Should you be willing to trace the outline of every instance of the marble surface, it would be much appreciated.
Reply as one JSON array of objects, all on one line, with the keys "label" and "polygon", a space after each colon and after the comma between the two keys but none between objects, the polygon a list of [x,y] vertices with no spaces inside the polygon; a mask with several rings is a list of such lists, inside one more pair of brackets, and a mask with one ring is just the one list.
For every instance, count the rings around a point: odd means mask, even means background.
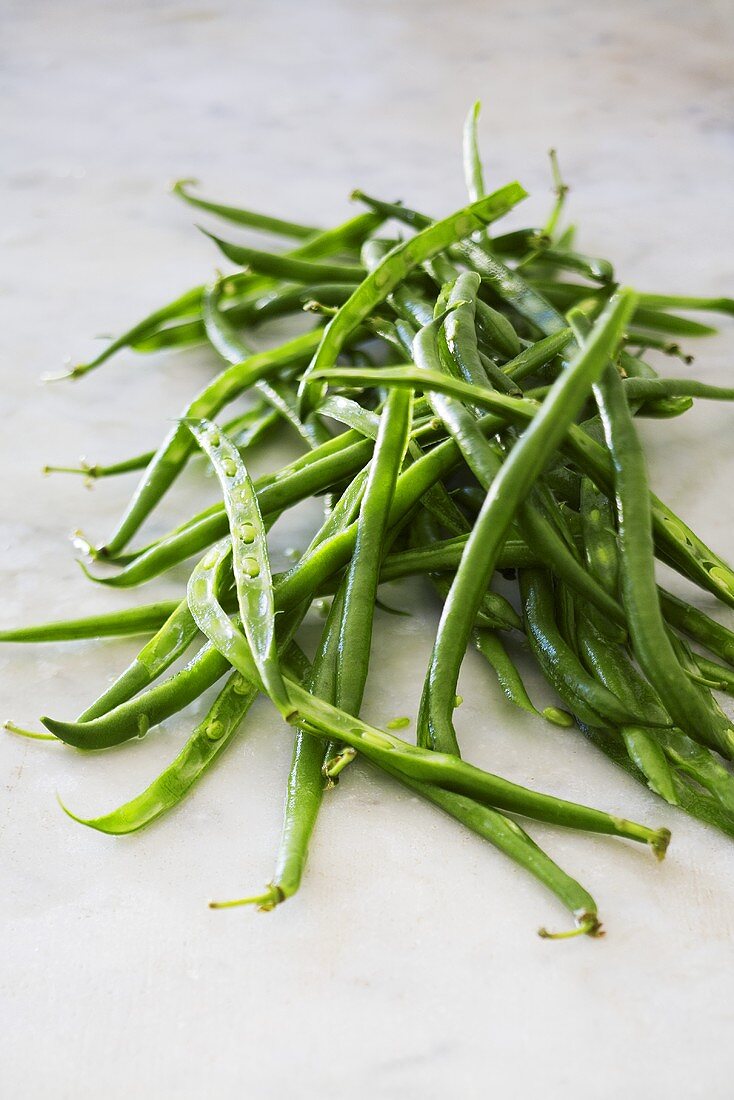
[{"label": "marble surface", "polygon": [[[105,810],[137,792],[172,757],[194,720],[180,715],[143,742],[89,757],[15,739],[1,739],[0,817],[3,1093],[26,1098],[219,1097],[530,1097],[730,1097],[734,851],[731,843],[658,803],[574,734],[525,719],[506,705],[477,659],[466,659],[458,724],[467,757],[509,777],[673,828],[674,842],[663,866],[632,845],[536,825],[534,835],[598,897],[607,939],[550,944],[535,937],[536,926],[567,920],[553,898],[485,845],[360,766],[325,804],[301,895],[273,914],[209,912],[206,899],[256,887],[269,877],[290,743],[263,704],[240,739],[179,810],[141,835],[113,841],[64,818],[54,793],[83,814]],[[209,194],[325,223],[347,216],[352,186],[445,212],[462,202],[459,130],[469,101],[483,99],[482,139],[491,181],[519,177],[533,193],[523,217],[540,217],[549,202],[545,149],[559,148],[584,248],[612,254],[624,279],[644,289],[716,293],[734,288],[731,6],[726,2],[471,2],[182,3],[3,0],[2,335],[0,529],[3,625],[110,609],[137,601],[87,584],[64,536],[76,526],[99,538],[110,529],[132,486],[127,478],[86,491],[78,480],[40,477],[42,462],[118,458],[150,446],[215,364],[204,352],[152,359],[124,356],[79,385],[40,387],[38,374],[93,351],[95,333],[117,330],[214,269],[215,255],[164,187],[176,175],[200,176]],[[682,421],[645,424],[656,488],[718,550],[734,558],[732,412],[702,403]],[[131,658],[134,642],[1,649],[2,711],[24,725],[42,712],[71,716]],[[413,618],[380,621],[367,712],[376,722],[414,711],[437,609],[415,583]],[[700,346],[694,372],[706,379],[730,379],[732,325]],[[162,529],[202,497],[201,483],[192,474],[174,491],[151,529]],[[305,537],[316,516],[301,509],[276,536],[278,550]],[[162,597],[180,591],[180,575],[156,585]]]}]

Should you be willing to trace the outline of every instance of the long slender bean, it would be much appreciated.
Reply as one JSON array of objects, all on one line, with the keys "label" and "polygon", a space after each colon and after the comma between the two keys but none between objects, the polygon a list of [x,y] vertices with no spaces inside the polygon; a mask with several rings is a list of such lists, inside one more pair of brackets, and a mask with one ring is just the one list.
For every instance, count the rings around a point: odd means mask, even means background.
[{"label": "long slender bean", "polygon": [[204,718],[196,727],[180,752],[167,768],[140,794],[113,811],[93,818],[84,818],[72,812],[62,803],[65,812],[76,821],[99,831],[114,835],[129,834],[147,826],[177,805],[236,735],[244,718],[258,694],[257,689],[236,672],[232,672],[224,686]]},{"label": "long slender bean", "polygon": [[438,749],[455,741],[452,718],[460,665],[482,594],[494,569],[498,554],[519,506],[559,443],[587,397],[589,388],[605,367],[608,356],[613,353],[634,305],[634,298],[630,291],[616,295],[598,323],[590,340],[557,381],[537,416],[511,452],[491,486],[468,541],[441,618],[424,687],[422,706],[436,724],[431,738]]},{"label": "long slender bean", "polygon": [[608,446],[614,462],[620,549],[626,562],[621,578],[622,597],[628,614],[630,634],[635,654],[643,671],[663,699],[675,723],[692,736],[730,755],[734,754],[734,731],[713,712],[696,686],[683,676],[663,620],[655,582],[652,524],[646,468],[641,448],[624,395],[621,380],[615,369],[609,368],[595,389]]}]

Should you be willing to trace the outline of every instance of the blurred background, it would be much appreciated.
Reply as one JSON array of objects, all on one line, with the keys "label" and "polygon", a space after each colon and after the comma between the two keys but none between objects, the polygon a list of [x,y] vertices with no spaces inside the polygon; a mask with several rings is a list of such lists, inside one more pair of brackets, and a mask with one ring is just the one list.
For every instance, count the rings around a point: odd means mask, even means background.
[{"label": "blurred background", "polygon": [[[472,100],[483,101],[480,134],[489,186],[519,178],[532,194],[520,215],[526,225],[544,217],[552,199],[547,150],[557,148],[582,250],[611,256],[622,280],[645,290],[724,295],[734,289],[734,39],[731,0],[593,0],[315,1],[52,2],[0,0],[2,188],[0,530],[3,624],[119,608],[121,601],[84,583],[65,537],[72,522],[97,538],[111,527],[133,485],[117,481],[86,492],[79,480],[39,477],[44,461],[112,460],[151,446],[215,363],[202,351],[138,358],[128,353],[79,384],[39,387],[39,374],[94,354],[96,335],[116,332],[213,272],[218,255],[166,187],[180,176],[198,177],[205,195],[306,222],[330,224],[348,217],[353,187],[441,215],[462,204],[461,124]],[[535,834],[598,895],[608,940],[549,946],[534,938],[538,924],[564,921],[539,888],[483,846],[368,772],[356,770],[323,815],[302,894],[274,915],[208,913],[205,900],[266,882],[277,837],[289,744],[264,708],[255,728],[169,821],[119,843],[77,827],[57,810],[55,791],[82,813],[110,808],[138,790],[170,759],[190,728],[178,720],[129,752],[83,758],[8,739],[2,743],[2,851],[4,1074],[9,1095],[36,1097],[302,1097],[558,1097],[580,1087],[587,1098],[730,1096],[730,1059],[719,1043],[730,1012],[734,860],[724,840],[675,816],[671,857],[661,869],[627,847],[542,827]],[[646,792],[618,774],[575,734],[522,721],[472,665],[465,673],[473,689],[460,717],[470,757],[500,773],[574,797],[616,798],[628,815],[653,820],[661,809]],[[727,486],[734,472],[730,409],[708,404],[675,423],[645,423],[655,487],[723,556],[734,556]],[[133,642],[0,651],[3,710],[21,724],[33,725],[42,710],[71,714],[136,651]],[[374,720],[413,712],[437,611],[418,595],[413,619],[390,621],[379,641],[377,684],[394,683],[394,692],[367,700]],[[696,377],[730,380],[732,325],[696,348]],[[159,520],[163,528],[201,491],[186,478]],[[175,578],[159,585],[160,597],[173,595]]]}]

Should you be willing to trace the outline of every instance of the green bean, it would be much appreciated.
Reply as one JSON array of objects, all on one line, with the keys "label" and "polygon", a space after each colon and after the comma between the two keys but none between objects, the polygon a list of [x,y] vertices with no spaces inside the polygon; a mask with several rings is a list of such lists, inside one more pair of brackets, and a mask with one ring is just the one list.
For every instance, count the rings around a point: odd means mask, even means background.
[{"label": "green bean", "polygon": [[625,561],[620,581],[624,605],[627,612],[633,649],[643,671],[662,698],[675,724],[696,739],[701,739],[728,754],[734,753],[734,732],[727,723],[719,720],[695,686],[683,676],[662,617],[655,580],[652,518],[644,457],[624,395],[622,382],[615,369],[610,368],[595,388],[607,442],[614,463],[620,551]]},{"label": "green bean", "polygon": [[446,305],[449,309],[442,318],[444,335],[455,373],[466,381],[477,386],[486,385],[486,375],[479,357],[476,332],[476,310],[477,294],[480,283],[479,277],[470,272],[459,275],[455,280],[449,292]]},{"label": "green bean", "polygon": [[149,604],[134,608],[80,618],[0,631],[0,642],[52,642],[109,637],[129,636],[154,632],[162,626],[179,606],[179,602],[174,600]]},{"label": "green bean", "polygon": [[[689,409],[693,403],[692,399],[688,397],[673,397],[663,396],[641,401],[635,404],[635,411],[637,415],[664,418],[681,415]],[[623,351],[620,357],[621,372],[631,379],[657,379],[658,374],[650,365],[640,358]]]},{"label": "green bean", "polygon": [[707,615],[702,611],[663,589],[658,589],[663,613],[667,621],[731,665],[734,665],[734,633]]},{"label": "green bean", "polygon": [[484,227],[504,214],[525,197],[526,193],[518,183],[513,183],[421,231],[411,240],[396,245],[364,280],[327,326],[323,338],[309,367],[301,378],[300,391],[303,405],[312,403],[310,377],[316,369],[332,366],[348,338],[362,321],[419,265],[445,249],[448,245]]},{"label": "green bean", "polygon": [[610,596],[617,599],[619,591],[619,561],[612,505],[607,496],[599,492],[590,480],[584,476],[581,483],[581,514],[584,549],[587,565],[599,583]]},{"label": "green bean", "polygon": [[[522,317],[546,335],[566,327],[564,319],[541,294],[518,274],[507,267],[477,244],[466,240],[459,248],[460,258],[480,274],[482,280],[488,283],[501,300],[509,305]],[[395,207],[395,216],[409,224],[421,226],[421,233],[426,233],[437,224],[425,216],[401,207]],[[372,205],[372,200],[362,197]]]},{"label": "green bean", "polygon": [[[319,473],[314,483],[313,493],[319,493],[349,472],[353,461],[366,461],[369,456],[368,450],[364,459],[362,453],[350,452],[350,456],[343,455],[352,445],[363,442],[359,433],[348,431],[332,438],[312,450],[301,455],[277,472],[265,475],[256,482],[256,490],[261,493],[267,489],[272,499],[260,500],[261,507],[276,514],[279,509],[299,500],[298,479],[308,478],[307,468],[318,466]],[[212,536],[192,551],[182,552],[176,560],[182,560],[190,554],[209,545],[225,532],[215,526],[217,522],[221,523],[224,512],[224,505],[220,503],[209,507],[152,542],[127,554],[117,554],[113,559],[115,564],[125,565],[156,551],[170,551],[173,545],[181,542],[185,544],[189,537],[204,537],[201,533],[210,523],[214,524]],[[335,459],[337,467],[329,467],[328,460],[341,453],[343,459]],[[296,479],[295,484],[283,487],[292,478]],[[89,547],[84,545],[84,552],[90,553]]]},{"label": "green bean", "polygon": [[[187,317],[196,317],[199,313],[204,286],[200,285],[189,290],[177,298],[149,314],[139,322],[113,340],[91,361],[74,365],[67,371],[57,374],[48,374],[43,376],[43,380],[50,381],[78,378],[97,368],[109,359],[118,351],[131,346],[155,333],[160,326],[170,321],[177,321]],[[269,280],[247,274],[235,274],[227,278],[227,291],[233,293],[259,293],[269,285]]]},{"label": "green bean", "polygon": [[732,669],[710,660],[698,654],[694,654],[695,663],[703,676],[717,689],[730,695],[734,694],[734,673]]},{"label": "green bean", "polygon": [[258,694],[258,690],[236,672],[232,672],[223,688],[204,718],[196,727],[178,755],[142,793],[110,813],[92,818],[83,818],[73,813],[62,803],[64,811],[76,821],[99,831],[113,835],[125,835],[143,828],[177,805],[236,735],[244,718]]},{"label": "green bean", "polygon": [[275,637],[275,603],[265,530],[254,487],[237,449],[217,426],[206,420],[188,422],[189,429],[199,445],[209,458],[222,488],[230,528],[232,565],[241,619],[247,640],[261,679],[271,700],[287,721],[292,713],[280,670]]},{"label": "green bean", "polygon": [[516,666],[509,656],[496,631],[478,627],[473,632],[472,636],[476,648],[494,669],[501,689],[510,702],[520,709],[537,716],[544,717],[555,724],[566,727],[573,723],[573,719],[565,712],[553,707],[546,708],[541,712],[536,708],[529,696]]},{"label": "green bean", "polygon": [[231,222],[282,236],[299,239],[308,239],[324,231],[318,228],[291,221],[260,214],[252,211],[203,199],[190,194],[187,189],[190,185],[196,185],[198,180],[189,178],[176,181],[171,187],[171,191],[190,205],[206,211]]},{"label": "green bean", "polygon": [[[106,347],[95,359],[85,364],[79,364],[63,374],[49,377],[70,378],[79,377],[103,363],[124,347],[137,347],[147,341],[155,342],[159,329],[169,321],[178,321],[187,316],[192,316],[196,319],[189,323],[196,326],[195,331],[189,330],[189,335],[198,338],[201,331],[199,321],[201,298],[205,289],[203,285],[191,289],[177,299],[150,314]],[[295,259],[314,259],[335,254],[342,250],[358,247],[364,238],[381,225],[382,217],[371,213],[357,216],[332,229],[322,231],[306,240],[303,244],[286,254]],[[252,275],[235,275],[227,278],[226,285],[234,292],[246,292],[250,294],[259,294],[272,287],[272,279]],[[176,339],[172,334],[168,338],[161,336],[159,346],[166,346],[165,339]]]},{"label": "green bean", "polygon": [[494,354],[498,354],[502,359],[507,360],[514,358],[521,352],[521,343],[513,325],[505,315],[487,304],[481,298],[477,298],[476,303],[478,332],[484,343]]},{"label": "green bean", "polygon": [[716,386],[690,379],[658,378],[629,378],[624,381],[624,390],[628,403],[653,398],[688,397],[729,401],[734,400],[734,388]]},{"label": "green bean", "polygon": [[678,770],[689,776],[700,786],[707,790],[728,813],[734,814],[734,777],[715,757],[712,752],[698,744],[679,730],[671,729],[663,733],[661,740],[665,754]]},{"label": "green bean", "polygon": [[[501,595],[488,588],[482,597],[479,610],[476,617],[477,624],[484,628],[505,630],[522,629],[522,621],[512,605]],[[451,575],[430,574],[431,584],[444,602],[451,587]],[[424,723],[430,721],[430,716],[419,716],[419,737],[423,737],[420,731]]]},{"label": "green bean", "polygon": [[629,326],[626,343],[628,347],[633,345],[640,350],[650,349],[659,351],[666,355],[678,358],[688,365],[694,362],[694,356],[686,353],[678,343],[668,340],[663,336],[657,336],[651,333],[646,333]]},{"label": "green bean", "polygon": [[412,411],[412,392],[392,391],[380,420],[380,427],[360,509],[353,553],[346,574],[339,637],[339,660],[337,665],[335,703],[343,710],[354,714],[360,711],[369,666],[374,608],[388,523],[396,485],[408,444]]},{"label": "green bean", "polygon": [[80,457],[80,465],[76,467],[53,465],[44,465],[41,472],[45,475],[53,473],[65,473],[81,475],[90,483],[95,480],[102,478],[115,476],[144,469],[154,456],[155,451],[148,451],[117,463],[106,465],[88,463],[84,457]]},{"label": "green bean", "polygon": [[410,789],[435,805],[494,846],[530,873],[557,896],[575,918],[575,928],[572,932],[550,933],[543,927],[538,931],[542,938],[556,939],[584,933],[595,938],[603,934],[595,901],[581,885],[565,873],[532,839],[515,821],[462,795],[411,779],[383,765],[382,767]]},{"label": "green bean", "polygon": [[659,310],[638,307],[632,319],[635,326],[640,328],[677,336],[702,337],[716,334],[717,329],[708,325]]},{"label": "green bean", "polygon": [[211,644],[207,644],[183,669],[168,680],[151,688],[145,694],[102,712],[96,707],[98,716],[90,717],[88,710],[77,722],[66,722],[47,717],[40,719],[46,728],[66,743],[82,749],[100,749],[110,747],[137,736],[145,736],[149,729],[182,709],[198,697],[227,672],[228,663]]},{"label": "green bean", "polygon": [[[323,798],[325,751],[323,743],[302,730],[297,728],[287,785],[283,821],[274,876],[263,892],[256,895],[225,901],[210,902],[210,908],[221,909],[256,904],[261,911],[269,911],[296,893],[299,888],[306,862],[309,846]],[[290,667],[300,658],[299,678],[305,680],[309,691],[329,701],[333,701],[333,651],[338,629],[338,601],[334,600],[312,668],[294,644],[289,651]]]},{"label": "green bean", "polygon": [[595,287],[567,282],[558,282],[554,280],[539,278],[533,278],[533,287],[558,309],[565,311],[587,300],[601,304],[606,297],[608,292]]},{"label": "green bean", "polygon": [[320,404],[320,411],[324,416],[329,416],[348,427],[371,439],[377,439],[379,424],[379,417],[374,413],[363,408],[356,402],[339,395],[332,395]]},{"label": "green bean", "polygon": [[111,342],[95,357],[87,363],[78,363],[62,374],[44,376],[44,380],[73,379],[80,377],[101,365],[114,355],[117,351],[129,346],[138,339],[167,321],[196,313],[199,309],[203,287],[199,286],[191,289],[169,303],[151,313]]},{"label": "green bean", "polygon": [[[341,305],[350,294],[349,284],[319,283],[305,286],[279,285],[264,290],[262,294],[231,305],[223,311],[233,326],[254,328],[268,321],[305,310],[314,299],[331,306]],[[202,320],[198,318],[193,320],[185,320],[160,328],[150,335],[129,345],[138,353],[148,353],[173,348],[179,348],[206,341],[206,330]]]},{"label": "green bean", "polygon": [[[433,541],[426,545],[413,545],[411,549],[389,554],[384,560],[380,574],[381,584],[407,576],[417,575],[429,572],[452,572],[457,568],[467,541],[468,535],[462,534],[449,539]],[[504,570],[541,564],[538,557],[528,546],[524,540],[510,537],[505,542],[498,558],[497,570]]]},{"label": "green bean", "polygon": [[[180,656],[187,650],[199,631],[184,599],[159,631],[109,689],[81,714],[71,733],[84,745],[91,742],[90,747],[104,747],[94,744],[99,737],[123,740],[136,735],[140,707],[133,711],[120,709],[121,705],[148,686]],[[351,522],[361,495],[363,478],[361,474],[356,477],[314,539],[305,557],[323,541],[329,540],[341,527]],[[204,646],[195,659],[197,672],[204,668],[201,681],[207,687],[217,679],[217,666]],[[90,729],[86,724],[114,710],[115,711],[108,723],[99,723]],[[168,682],[168,693],[176,691],[175,679]],[[292,610],[297,604],[297,600],[293,600],[281,610]],[[175,701],[169,704],[164,694],[164,702],[173,708],[165,716],[176,711]],[[206,677],[211,675],[215,678],[206,683]]]},{"label": "green bean", "polygon": [[[592,935],[599,934],[599,927],[596,904],[587,892],[561,870],[530,838],[516,823],[493,810],[461,795],[411,779],[396,769],[392,769],[383,760],[381,767],[408,788],[434,804],[503,852],[547,886],[574,915],[577,930]],[[323,663],[326,675],[317,694],[327,699],[329,683],[333,686],[338,631],[327,623],[318,657]],[[281,844],[281,851],[290,852],[290,861],[300,870],[306,857],[298,858],[304,846],[300,843],[301,833],[294,830],[296,843],[289,830],[288,837],[289,844]],[[296,793],[296,788],[289,784],[289,792]],[[286,814],[293,804],[289,799]],[[338,619],[338,614],[333,615],[334,624]],[[295,810],[290,818],[297,818]],[[331,610],[336,610],[336,601]]]},{"label": "green bean", "polygon": [[198,634],[198,629],[191,616],[185,600],[176,606],[154,636],[142,649],[126,669],[79,717],[78,723],[87,723],[117,708],[148,686],[185,653]]},{"label": "green bean", "polygon": [[359,284],[364,277],[364,269],[358,266],[343,264],[331,264],[270,253],[229,242],[199,227],[201,231],[215,243],[223,255],[249,272],[274,278],[305,284],[332,282],[342,282],[350,284]]},{"label": "green bean", "polygon": [[673,771],[656,736],[652,735],[648,729],[631,726],[626,726],[621,729],[626,748],[631,760],[635,763],[645,777],[650,789],[664,799],[668,804],[679,805],[680,801]]},{"label": "green bean", "polygon": [[[552,209],[543,231],[543,236],[553,240],[558,223],[562,215],[569,188],[565,183],[561,174],[556,149],[549,149],[549,156],[555,201]],[[559,238],[556,243],[560,247],[564,247],[564,242]],[[569,241],[566,247],[570,247]]]},{"label": "green bean", "polygon": [[[533,549],[553,562],[554,568],[572,584],[597,603],[601,600],[602,610],[624,626],[624,618],[619,607],[603,593],[580,566],[532,499],[521,507],[519,521],[524,534]],[[468,411],[451,399],[439,398],[436,393],[428,396],[435,410],[457,442],[468,464],[484,489],[488,489],[501,467],[501,460],[487,445]],[[434,376],[441,365],[440,357],[433,353],[434,329],[429,325],[416,339],[414,346],[414,359],[421,370]],[[468,384],[464,393],[475,393],[478,387]],[[439,318],[432,324],[439,325]]]},{"label": "green bean", "polygon": [[[604,685],[621,699],[631,705],[656,711],[661,709],[660,701],[648,683],[644,681],[610,638],[605,623],[598,615],[589,614],[580,619],[578,639],[582,657]],[[590,569],[607,589],[617,593],[619,584],[618,548],[613,527],[614,519],[610,501],[599,493],[585,479],[582,491],[582,522],[586,555]],[[649,787],[671,804],[677,805],[679,801],[674,774],[662,750],[660,730],[636,726],[623,726],[621,732],[628,754],[647,780]]]},{"label": "green bean", "polygon": [[183,191],[183,186],[194,181],[183,180],[174,185],[173,190],[189,204],[205,210],[234,223],[302,240],[302,244],[291,251],[297,256],[303,258],[318,258],[352,250],[360,245],[364,239],[378,229],[384,219],[373,214],[361,214],[331,229],[320,229],[255,213],[251,211],[198,199]]},{"label": "green bean", "polygon": [[703,297],[639,293],[639,306],[656,310],[668,308],[701,311],[711,311],[734,316],[734,299],[725,297]]},{"label": "green bean", "polygon": [[[641,298],[630,322],[638,327],[654,331],[675,335],[696,337],[714,334],[716,329],[677,315],[668,313],[663,309],[653,308],[649,296]],[[560,308],[567,309],[586,299],[598,297],[598,292],[587,286],[569,283],[559,283],[541,279],[534,279],[533,284],[541,294]]]},{"label": "green bean", "polygon": [[[225,424],[224,431],[233,436],[239,448],[245,450],[256,445],[268,432],[278,418],[277,413],[264,402],[260,401]],[[145,468],[155,455],[156,451],[150,451],[118,463],[109,465],[91,464],[82,459],[79,468],[48,466],[43,467],[43,473],[60,472],[80,474],[91,480],[115,476]],[[114,561],[119,561],[121,556],[116,556]]]},{"label": "green bean", "polygon": [[477,126],[481,108],[480,101],[475,101],[469,111],[464,124],[463,135],[463,160],[465,181],[470,200],[474,202],[479,200],[486,194],[480,153],[478,145]]},{"label": "green bean", "polygon": [[532,262],[582,275],[592,281],[606,285],[614,282],[614,269],[611,263],[605,259],[586,255],[575,251],[541,243]]},{"label": "green bean", "polygon": [[449,742],[454,739],[452,713],[460,665],[482,595],[493,572],[499,551],[520,505],[562,439],[587,397],[588,389],[603,370],[607,356],[615,350],[634,303],[631,291],[617,294],[594,330],[594,336],[555,383],[551,393],[530,426],[512,450],[492,483],[469,539],[442,614],[425,684],[422,705],[436,722],[441,715],[441,736]]},{"label": "green bean", "polygon": [[[531,791],[472,766],[451,755],[422,749],[410,744],[383,730],[379,730],[313,696],[286,676],[286,686],[289,698],[298,711],[299,721],[308,732],[328,740],[341,740],[379,765],[384,761],[410,778],[436,784],[497,808],[537,819],[598,832],[622,836],[649,844],[659,859],[665,853],[670,835],[667,829],[653,830],[590,808]],[[216,566],[199,563],[189,582],[189,598],[196,621],[231,664],[247,678],[257,674],[246,639],[231,622],[216,600]],[[226,547],[222,546],[220,554],[227,553]]]},{"label": "green bean", "polygon": [[603,725],[605,720],[620,726],[635,724],[670,725],[670,720],[658,705],[653,713],[652,708],[620,699],[616,693],[586,673],[566,639],[558,628],[553,603],[553,588],[549,578],[541,569],[521,570],[520,585],[528,638],[536,658],[546,677],[570,709],[585,723],[596,726]]},{"label": "green bean", "polygon": [[566,328],[552,333],[526,348],[503,366],[503,371],[516,382],[534,373],[542,367],[551,362],[574,338],[571,329]]},{"label": "green bean", "polygon": [[[573,913],[578,931],[593,935],[600,933],[596,905],[590,895],[545,855],[516,823],[492,810],[460,795],[409,778],[397,770],[389,769],[383,761],[382,768],[410,789],[432,802],[503,852],[533,874],[557,896]],[[334,628],[329,636],[327,624],[323,646],[328,648],[318,651],[327,666],[329,643],[335,652],[331,655],[331,673],[333,682],[338,634]],[[326,698],[324,691],[318,691],[319,695]]]}]

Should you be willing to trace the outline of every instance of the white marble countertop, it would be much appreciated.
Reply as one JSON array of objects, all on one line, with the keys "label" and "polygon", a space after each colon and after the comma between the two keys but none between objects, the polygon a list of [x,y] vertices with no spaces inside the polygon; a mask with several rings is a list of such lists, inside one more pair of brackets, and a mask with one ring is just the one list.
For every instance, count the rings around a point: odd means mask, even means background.
[{"label": "white marble countertop", "polygon": [[[553,898],[490,848],[360,766],[324,806],[302,894],[273,914],[208,911],[205,901],[266,882],[278,834],[290,740],[262,704],[237,743],[176,812],[140,835],[114,840],[83,829],[61,815],[54,792],[80,813],[106,810],[136,792],[172,757],[193,723],[181,715],[141,743],[89,757],[11,738],[1,740],[2,1063],[5,1095],[34,1098],[365,1097],[651,1098],[731,1096],[734,846],[664,806],[601,758],[579,735],[526,719],[503,701],[479,660],[466,659],[458,721],[467,757],[512,778],[674,828],[670,856],[661,867],[632,845],[541,826],[533,834],[596,895],[609,934],[603,941],[542,942],[534,929],[567,920]],[[645,289],[719,294],[734,289],[732,32],[729,3],[529,1],[242,3],[220,0],[187,3],[6,0],[4,12],[1,330],[3,335],[0,533],[3,625],[111,609],[143,599],[93,588],[81,577],[65,535],[75,525],[100,538],[111,527],[133,485],[129,477],[86,491],[78,480],[40,477],[42,462],[118,458],[152,445],[214,364],[202,351],[147,360],[126,354],[79,385],[39,387],[39,373],[91,352],[99,331],[115,331],[211,272],[217,258],[164,188],[176,175],[200,176],[209,195],[325,223],[347,216],[352,186],[445,212],[461,203],[460,126],[470,100],[483,99],[482,138],[490,180],[519,177],[533,193],[526,210],[539,216],[549,202],[545,149],[558,147],[585,249],[611,254],[625,280]],[[702,403],[681,421],[644,424],[657,490],[720,552],[734,559],[732,410]],[[134,641],[0,650],[1,716],[32,725],[42,711],[71,716],[130,659]],[[414,618],[381,620],[367,713],[376,721],[414,711],[437,610],[416,583]],[[731,378],[732,325],[700,346],[694,372],[709,379]],[[201,497],[192,474],[161,509],[160,529]],[[313,515],[299,511],[279,545],[306,532]],[[157,585],[161,596],[179,591],[180,576]]]}]

